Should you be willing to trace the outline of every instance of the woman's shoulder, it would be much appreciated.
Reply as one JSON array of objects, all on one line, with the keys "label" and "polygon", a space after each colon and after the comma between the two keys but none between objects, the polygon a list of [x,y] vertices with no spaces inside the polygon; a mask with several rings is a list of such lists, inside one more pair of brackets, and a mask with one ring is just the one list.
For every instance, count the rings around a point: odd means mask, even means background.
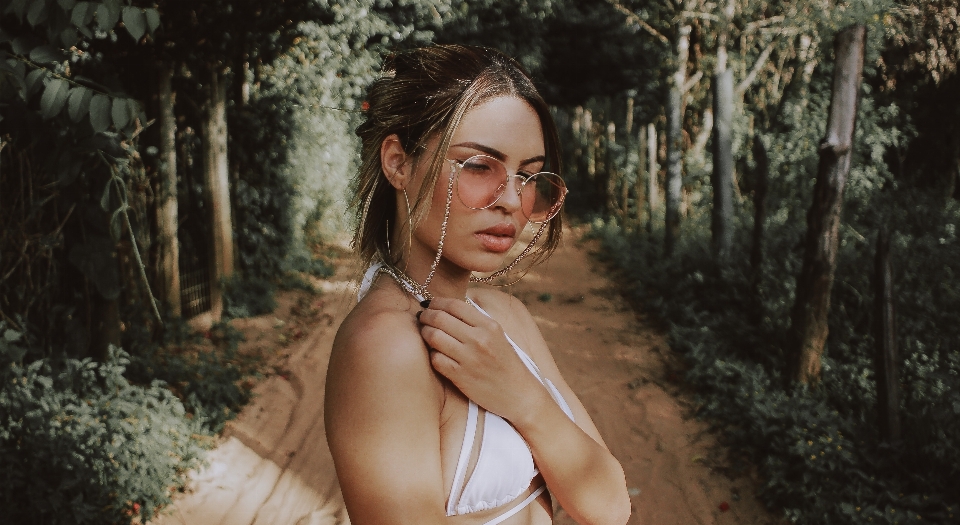
[{"label": "woman's shoulder", "polygon": [[379,381],[383,375],[402,376],[412,379],[411,375],[430,380],[436,381],[429,359],[429,354],[422,338],[413,311],[408,304],[385,297],[371,296],[360,302],[347,316],[342,323],[335,338],[330,363],[331,372],[350,377],[351,381],[365,382],[369,380]]}]

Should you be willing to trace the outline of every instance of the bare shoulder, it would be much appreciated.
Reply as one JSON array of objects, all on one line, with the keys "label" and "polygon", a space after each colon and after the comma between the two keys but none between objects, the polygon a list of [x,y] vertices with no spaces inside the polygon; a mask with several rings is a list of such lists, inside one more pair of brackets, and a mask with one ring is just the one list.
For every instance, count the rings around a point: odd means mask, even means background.
[{"label": "bare shoulder", "polygon": [[362,301],[348,315],[339,328],[334,341],[327,377],[328,396],[339,397],[346,395],[353,397],[377,394],[392,390],[392,394],[403,397],[407,395],[422,396],[430,391],[432,397],[442,400],[442,386],[431,366],[427,349],[421,336],[414,315],[402,304],[394,301]]}]

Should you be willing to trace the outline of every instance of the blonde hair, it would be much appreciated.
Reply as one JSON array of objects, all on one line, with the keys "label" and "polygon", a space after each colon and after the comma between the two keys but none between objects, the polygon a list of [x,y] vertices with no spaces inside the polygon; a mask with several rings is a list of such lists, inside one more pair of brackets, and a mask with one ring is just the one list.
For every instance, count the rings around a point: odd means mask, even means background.
[{"label": "blonde hair", "polygon": [[[394,266],[400,261],[386,259],[391,256],[388,243],[395,227],[397,211],[394,189],[387,181],[381,166],[381,145],[388,136],[396,134],[404,151],[420,163],[430,137],[439,137],[438,147],[432,159],[424,182],[409,211],[414,229],[425,216],[452,137],[466,112],[489,99],[501,96],[514,96],[527,102],[537,113],[543,131],[546,161],[544,169],[560,174],[559,137],[548,106],[536,89],[528,73],[515,60],[494,49],[457,45],[436,45],[396,53],[387,57],[380,76],[368,89],[364,122],[355,130],[362,142],[361,165],[353,184],[354,192],[352,203],[357,213],[357,227],[352,242],[366,267],[377,257]],[[544,241],[528,255],[534,263],[546,258],[559,244],[562,226],[559,214],[551,220],[543,237]]]}]

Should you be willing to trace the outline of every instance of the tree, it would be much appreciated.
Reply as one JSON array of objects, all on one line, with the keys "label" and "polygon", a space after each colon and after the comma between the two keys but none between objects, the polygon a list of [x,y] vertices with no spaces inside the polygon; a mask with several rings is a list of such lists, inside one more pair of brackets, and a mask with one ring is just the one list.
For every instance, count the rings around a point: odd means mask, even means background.
[{"label": "tree", "polygon": [[822,355],[828,332],[828,316],[839,240],[838,236],[844,191],[851,164],[853,141],[865,52],[866,30],[864,25],[857,24],[840,31],[834,41],[835,58],[833,87],[826,133],[820,148],[820,162],[818,167],[813,201],[808,213],[802,268],[796,283],[796,300],[793,308],[788,351],[788,377],[803,384],[819,381]]}]

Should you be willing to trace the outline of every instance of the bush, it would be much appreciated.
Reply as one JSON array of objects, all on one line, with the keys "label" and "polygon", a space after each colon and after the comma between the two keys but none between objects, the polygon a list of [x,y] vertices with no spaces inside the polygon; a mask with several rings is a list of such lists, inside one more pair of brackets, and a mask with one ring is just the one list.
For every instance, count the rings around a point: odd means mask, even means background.
[{"label": "bush", "polygon": [[[189,417],[206,432],[219,433],[227,421],[235,417],[250,398],[250,392],[241,385],[241,381],[255,370],[259,358],[239,356],[237,349],[243,335],[226,322],[216,324],[205,335],[192,335],[174,322],[168,322],[168,335],[161,346],[144,337],[138,337],[133,332],[126,342],[131,349],[130,363],[125,375],[136,383],[157,380],[164,382],[182,402]],[[206,343],[204,339],[209,339],[211,344]]]},{"label": "bush", "polygon": [[[785,387],[783,379],[785,339],[800,253],[794,243],[801,224],[770,222],[768,253],[778,254],[765,259],[763,279],[755,283],[749,263],[736,256],[727,268],[717,268],[708,253],[709,217],[688,218],[672,258],[663,257],[660,236],[627,236],[614,225],[595,220],[594,231],[629,283],[625,291],[668,325],[671,348],[685,358],[687,382],[695,388],[701,416],[713,422],[733,451],[730,459],[735,467],[745,467],[744,459],[757,466],[764,482],[759,495],[770,507],[782,509],[790,521],[803,524],[956,523],[960,520],[960,492],[955,481],[960,473],[960,358],[955,315],[960,304],[956,278],[950,274],[960,255],[960,244],[951,236],[960,217],[960,207],[907,192],[882,198],[899,201],[891,213],[896,217],[898,316],[901,364],[903,445],[894,448],[880,442],[876,427],[876,398],[872,359],[870,270],[873,256],[872,241],[855,230],[868,231],[870,215],[844,224],[830,319],[830,332],[820,388]],[[744,238],[734,254],[748,254]],[[874,203],[876,208],[891,210],[883,203]]]},{"label": "bush", "polygon": [[108,361],[102,364],[86,359],[43,359],[28,363],[21,362],[26,350],[20,334],[0,324],[0,478],[4,486],[0,498],[4,522],[22,524],[104,524],[129,523],[134,516],[149,520],[159,507],[169,503],[171,495],[185,484],[185,473],[200,463],[201,449],[195,435],[197,427],[186,420],[183,404],[158,381],[146,386],[135,386],[122,377],[129,358],[122,350],[112,349]]}]

